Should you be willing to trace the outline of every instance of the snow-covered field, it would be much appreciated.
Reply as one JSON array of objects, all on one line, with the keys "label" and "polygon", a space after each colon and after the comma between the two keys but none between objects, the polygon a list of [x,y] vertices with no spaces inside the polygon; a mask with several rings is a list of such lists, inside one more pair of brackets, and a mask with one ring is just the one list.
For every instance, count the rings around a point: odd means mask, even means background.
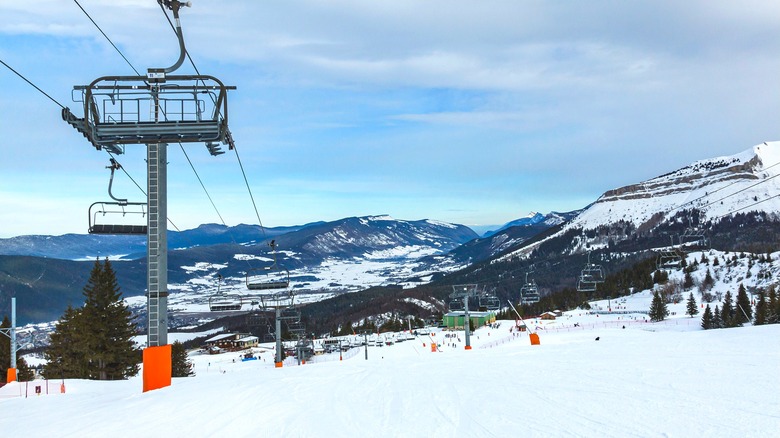
[{"label": "snow-covered field", "polygon": [[[646,322],[643,314],[586,314],[580,311],[568,312],[554,321],[528,321],[540,336],[541,345],[531,346],[528,335],[510,331],[513,321],[500,321],[497,328],[481,328],[472,335],[472,350],[465,350],[463,332],[447,338],[442,331],[390,346],[368,348],[368,361],[362,348],[348,351],[341,361],[337,352],[316,357],[312,362],[300,366],[288,360],[283,368],[273,368],[273,350],[256,348],[261,360],[242,362],[237,352],[218,355],[192,354],[196,377],[174,379],[172,386],[143,394],[141,377],[115,382],[66,380],[66,394],[34,396],[34,389],[15,383],[0,389],[0,430],[3,436],[54,436],[58,437],[129,436],[204,437],[208,436],[361,437],[511,437],[590,436],[594,437],[659,436],[688,437],[775,436],[780,428],[780,343],[780,325],[701,331],[699,318],[684,317],[684,302],[669,307],[676,315],[661,323]],[[626,310],[647,310],[650,293],[639,293],[618,304]],[[431,352],[432,341],[441,345],[440,351]],[[608,308],[604,301],[593,305]]]}]

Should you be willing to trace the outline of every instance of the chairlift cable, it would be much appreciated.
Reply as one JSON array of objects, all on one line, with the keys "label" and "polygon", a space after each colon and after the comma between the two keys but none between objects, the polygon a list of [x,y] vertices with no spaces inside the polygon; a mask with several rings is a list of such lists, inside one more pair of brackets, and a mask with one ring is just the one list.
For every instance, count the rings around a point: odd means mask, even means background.
[{"label": "chairlift cable", "polygon": [[61,108],[64,109],[65,107],[52,97],[20,73],[14,69],[1,59],[0,58],[0,63],[1,63],[10,70],[37,90]]},{"label": "chairlift cable", "polygon": [[130,62],[120,50],[100,27],[94,20],[90,15],[80,4],[78,0],[74,0],[75,3],[106,39],[114,48],[130,67],[133,69],[137,76],[142,76],[135,67]]},{"label": "chairlift cable", "polygon": [[771,196],[768,198],[755,202],[752,204],[733,210],[723,215],[717,217],[714,219],[720,219],[727,216],[745,209],[752,207],[756,205],[770,200],[776,198],[780,197],[780,193],[775,195]]},{"label": "chairlift cable", "polygon": [[227,227],[225,221],[209,193],[202,180],[189,157],[186,151],[181,143],[179,143],[180,148],[184,155],[192,170],[201,186],[223,225]]},{"label": "chairlift cable", "polygon": [[758,185],[766,182],[779,176],[780,176],[780,173],[772,176],[764,179],[751,185],[737,191],[731,194],[725,196],[721,198],[710,202],[704,205],[703,207],[706,207],[721,201],[725,199],[745,191]]},{"label": "chairlift cable", "polygon": [[[75,3],[118,53],[138,76],[141,76],[141,74],[114,43],[77,0],[74,0]],[[185,156],[202,187],[220,219],[225,226],[225,222],[207,190],[206,189],[199,175],[195,169],[193,164],[184,150],[183,146],[180,141],[179,144]],[[146,196],[146,192],[132,177],[122,166],[121,168],[123,171],[142,193]],[[167,217],[167,220],[173,227],[176,231],[180,232],[179,228],[175,225],[171,219]],[[166,13],[165,14],[175,33],[176,30]],[[110,158],[115,159],[112,153],[108,151],[106,152],[112,157]],[[160,7],[164,9],[161,2]],[[195,67],[195,71],[199,73]],[[186,54],[189,58],[189,53]]]},{"label": "chairlift cable", "polygon": [[257,207],[253,194],[251,189],[242,163],[238,152],[237,148],[233,148],[235,153],[239,164],[242,175],[250,197],[260,228],[264,238],[266,237],[266,235]]},{"label": "chairlift cable", "polygon": [[[233,149],[235,152],[238,163],[246,186],[250,197],[257,220],[262,232],[263,238],[266,238],[266,234],[258,210],[254,197],[249,184],[248,179],[238,152],[237,147],[234,146]],[[158,1],[158,3],[172,30],[176,33],[176,28],[168,15],[162,3]],[[200,75],[199,70],[193,60],[188,51],[185,48],[185,55],[190,62],[197,75]],[[214,97],[210,95],[213,102]]]},{"label": "chairlift cable", "polygon": [[[738,183],[740,181],[733,181],[733,182],[705,194],[670,209],[669,212],[674,212],[689,204],[692,204],[709,196],[719,191],[727,188],[734,184]],[[708,203],[701,207],[706,207],[747,190],[748,189],[768,181],[780,175],[778,174],[773,176],[765,178],[751,185],[719,199]],[[780,165],[780,161],[762,169],[764,171],[768,170],[776,166]]]}]

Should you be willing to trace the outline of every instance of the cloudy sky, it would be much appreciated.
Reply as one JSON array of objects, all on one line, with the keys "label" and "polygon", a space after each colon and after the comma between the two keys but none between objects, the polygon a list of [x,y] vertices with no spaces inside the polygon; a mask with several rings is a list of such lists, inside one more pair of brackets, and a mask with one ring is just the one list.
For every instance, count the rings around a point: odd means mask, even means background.
[{"label": "cloudy sky", "polygon": [[[780,3],[776,1],[532,1],[340,0],[318,1],[194,0],[181,14],[187,48],[198,69],[238,88],[230,96],[230,126],[264,225],[277,226],[378,214],[409,220],[428,218],[469,225],[501,224],[534,212],[567,211],[584,207],[607,190],[647,179],[705,158],[735,154],[763,141],[780,139]],[[107,199],[108,155],[95,149],[60,117],[59,107],[0,64],[0,128],[4,134],[0,172],[0,235],[85,233],[88,208],[92,202]],[[71,89],[105,75],[133,75],[131,68],[72,0],[0,0],[0,58],[79,116]],[[175,37],[155,0],[78,0],[138,71],[172,65],[179,54]],[[258,222],[234,152],[212,158],[199,143],[184,148],[227,225]],[[222,221],[207,198],[179,145],[169,146],[169,216],[180,229]],[[145,146],[129,146],[119,160],[133,178],[145,186]],[[115,193],[133,200],[143,195],[122,173],[115,182]],[[177,73],[194,74],[193,66],[187,62]]]}]

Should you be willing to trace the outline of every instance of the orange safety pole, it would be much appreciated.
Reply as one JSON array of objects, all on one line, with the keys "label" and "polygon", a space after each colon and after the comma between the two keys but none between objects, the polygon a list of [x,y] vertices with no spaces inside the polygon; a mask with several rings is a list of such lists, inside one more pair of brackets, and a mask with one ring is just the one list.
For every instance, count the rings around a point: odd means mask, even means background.
[{"label": "orange safety pole", "polygon": [[8,368],[7,373],[7,377],[6,382],[9,383],[16,381],[17,381],[17,372],[16,368]]}]

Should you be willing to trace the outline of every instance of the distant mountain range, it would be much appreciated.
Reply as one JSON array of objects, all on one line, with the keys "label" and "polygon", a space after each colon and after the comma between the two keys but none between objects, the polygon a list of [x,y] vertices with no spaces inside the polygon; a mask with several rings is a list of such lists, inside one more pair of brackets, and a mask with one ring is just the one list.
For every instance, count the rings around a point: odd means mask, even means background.
[{"label": "distant mountain range", "polygon": [[[671,247],[684,231],[695,226],[708,234],[709,244],[725,250],[768,250],[780,242],[780,178],[780,141],[762,144],[736,155],[699,161],[683,168],[649,180],[608,191],[584,209],[568,213],[530,214],[480,236],[468,227],[431,220],[406,221],[384,216],[351,217],[336,221],[263,229],[248,224],[231,227],[209,224],[190,230],[169,233],[169,287],[173,309],[202,308],[222,277],[221,290],[238,294],[247,293],[245,282],[250,271],[271,264],[274,259],[290,273],[292,287],[302,296],[310,294],[310,302],[374,287],[455,284],[462,282],[489,282],[510,299],[522,273],[532,272],[542,288],[549,291],[572,285],[589,252],[608,270],[616,269],[657,249]],[[141,310],[145,285],[145,241],[144,237],[73,235],[58,236],[23,236],[0,240],[0,308],[6,308],[9,296],[18,295],[20,322],[49,321],[58,318],[67,304],[81,305],[81,293],[95,258],[112,257],[124,297],[140,297],[133,301]],[[431,308],[441,307],[441,296],[426,304]],[[274,253],[267,243],[273,239],[277,245]]]},{"label": "distant mountain range", "polygon": [[[30,235],[7,238],[0,238],[0,255],[18,255],[73,260],[91,260],[108,257],[114,259],[132,260],[146,257],[146,236],[111,235],[67,234],[58,236]],[[173,249],[234,243],[239,244],[254,243],[283,234],[296,231],[309,226],[315,226],[323,223],[323,221],[299,226],[265,228],[255,225],[239,225],[231,227],[215,224],[205,224],[193,229],[180,232],[169,230],[168,235],[169,248]]]}]

